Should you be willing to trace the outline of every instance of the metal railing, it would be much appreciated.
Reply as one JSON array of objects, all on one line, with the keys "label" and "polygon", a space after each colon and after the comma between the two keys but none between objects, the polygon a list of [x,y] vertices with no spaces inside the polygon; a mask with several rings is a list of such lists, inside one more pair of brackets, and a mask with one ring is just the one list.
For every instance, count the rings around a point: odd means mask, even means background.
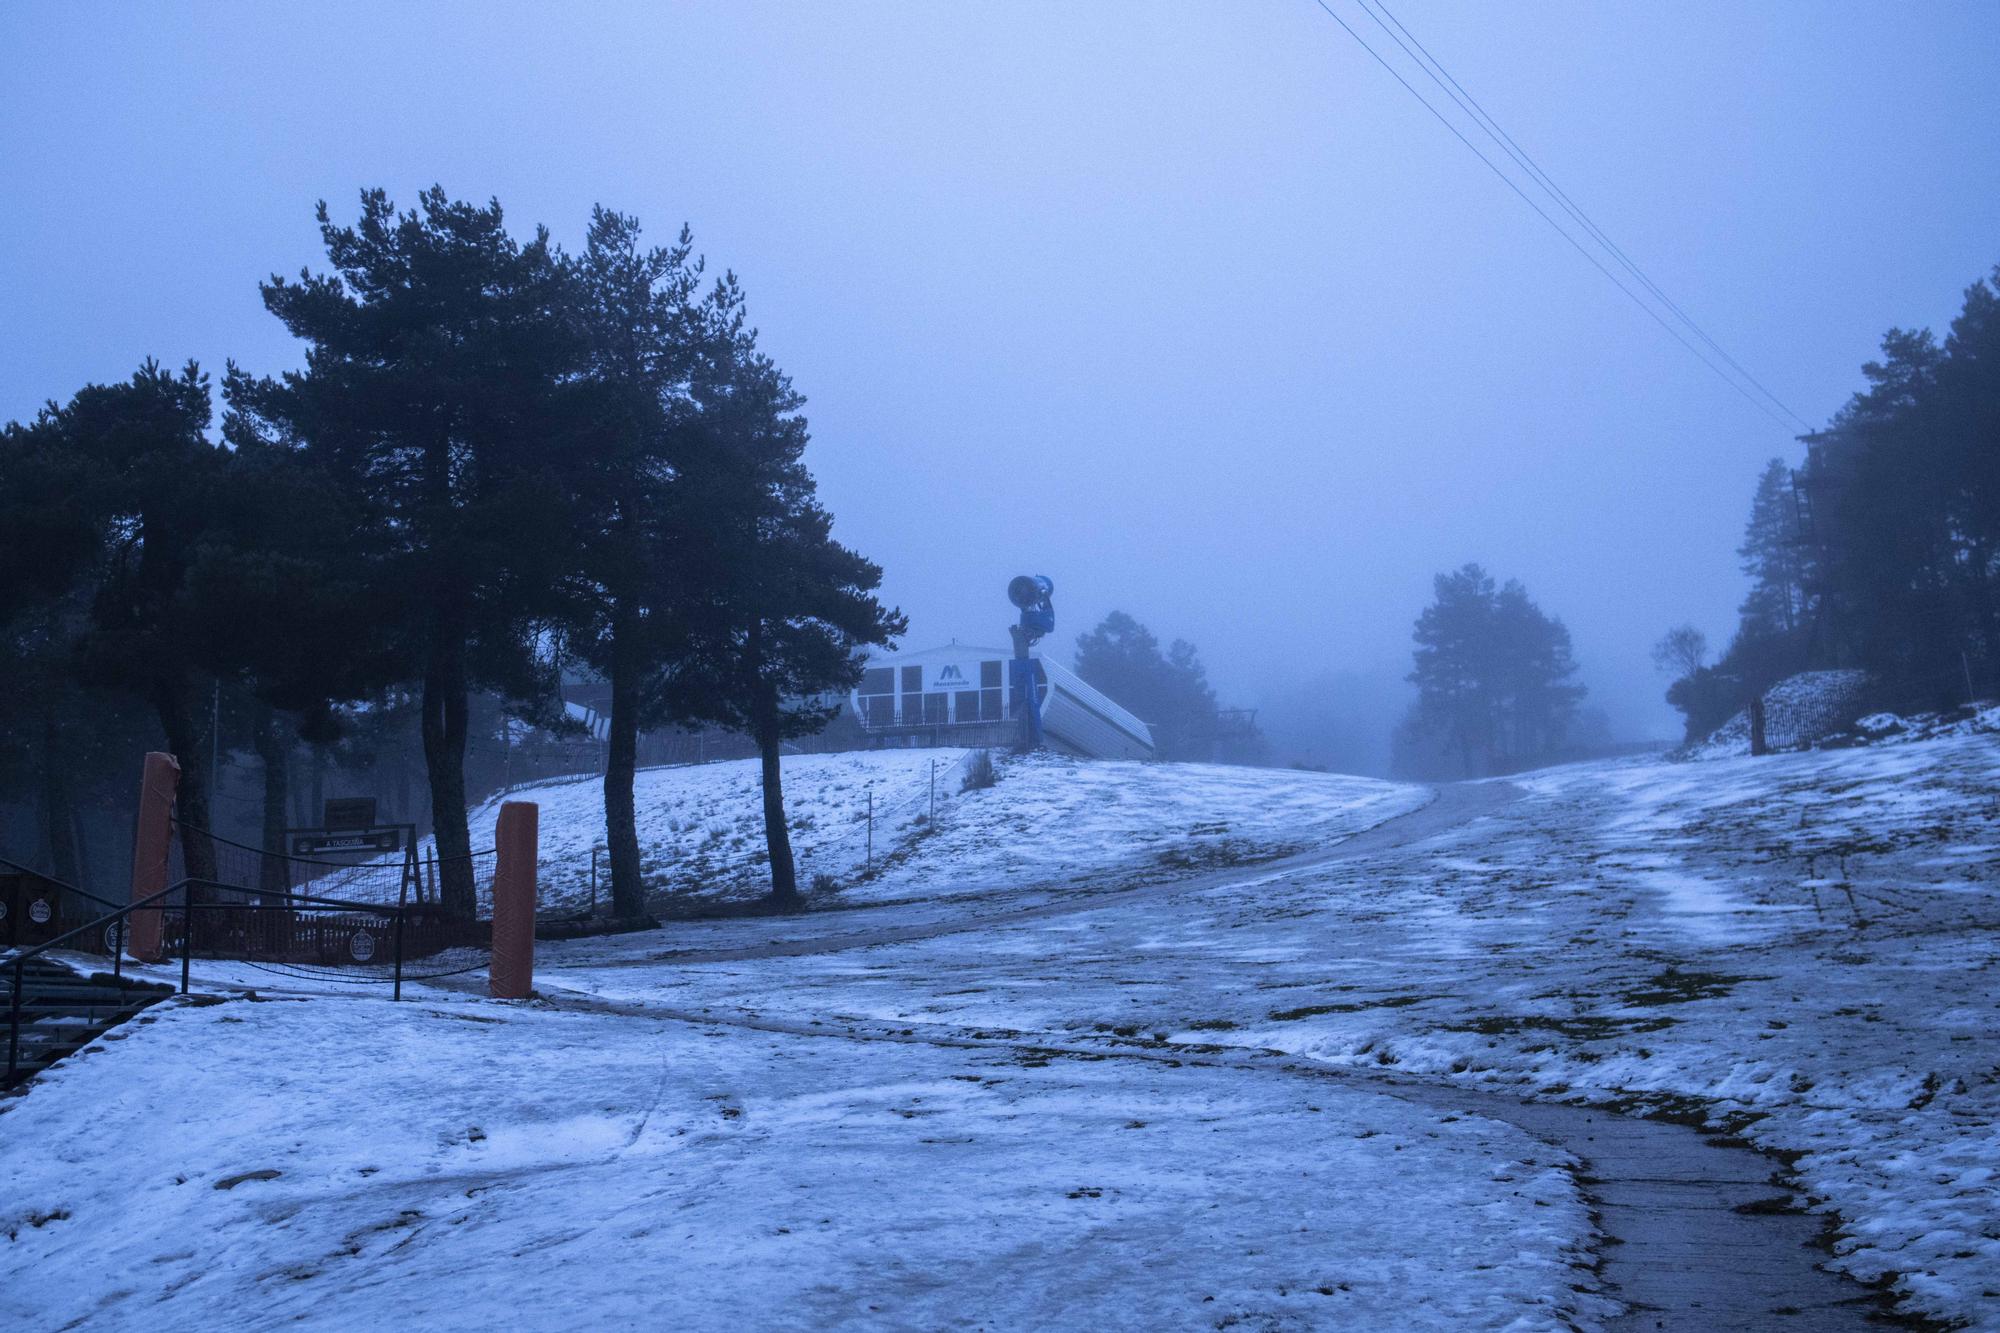
[{"label": "metal railing", "polygon": [[[123,980],[122,966],[133,914],[140,911],[181,912],[179,994],[189,993],[195,940],[194,913],[204,911],[252,912],[334,910],[393,918],[393,1000],[400,1000],[403,980],[405,908],[297,894],[263,894],[257,902],[200,901],[195,890],[219,888],[235,892],[234,887],[193,879],[184,880],[64,932],[33,947],[17,950],[3,962],[12,972],[9,1020],[7,1083],[11,1086],[18,1078],[23,1001],[28,961],[100,931],[113,959],[113,977]],[[77,889],[78,894],[104,904],[103,899]],[[168,901],[179,894],[179,904]]]}]

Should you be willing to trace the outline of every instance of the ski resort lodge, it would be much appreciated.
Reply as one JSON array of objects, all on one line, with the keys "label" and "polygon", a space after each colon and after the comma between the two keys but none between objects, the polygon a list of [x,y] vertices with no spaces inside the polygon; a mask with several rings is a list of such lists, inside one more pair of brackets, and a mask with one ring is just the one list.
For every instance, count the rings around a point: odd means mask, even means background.
[{"label": "ski resort lodge", "polygon": [[[875,743],[887,745],[1007,746],[1018,739],[1020,723],[1006,684],[1010,649],[954,644],[929,649],[871,655],[851,701],[851,714]],[[1038,656],[1032,658],[1046,740],[1057,751],[1088,758],[1153,759],[1154,741],[1148,725],[1067,669]]]}]

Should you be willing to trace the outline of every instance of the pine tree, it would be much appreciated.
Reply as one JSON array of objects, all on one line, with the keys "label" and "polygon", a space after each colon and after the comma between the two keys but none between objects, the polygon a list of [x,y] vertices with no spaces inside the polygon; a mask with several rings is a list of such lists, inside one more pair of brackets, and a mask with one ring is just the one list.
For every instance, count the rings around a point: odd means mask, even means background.
[{"label": "pine tree", "polygon": [[[809,436],[800,398],[785,375],[754,348],[754,333],[732,339],[731,353],[698,370],[693,390],[699,405],[699,431],[711,450],[689,496],[706,518],[710,535],[695,581],[703,601],[690,611],[689,652],[666,673],[669,705],[678,716],[717,723],[748,736],[757,746],[773,906],[789,911],[801,902],[783,804],[781,751],[784,741],[819,731],[839,712],[840,697],[861,678],[861,649],[890,643],[906,629],[905,617],[879,603],[880,567],[832,539],[832,517],[814,498],[814,482],[801,461]],[[717,302],[734,309],[741,304],[725,293]]]},{"label": "pine tree", "polygon": [[1501,765],[1515,765],[1556,751],[1586,690],[1572,680],[1577,669],[1567,628],[1536,606],[1518,581],[1499,586],[1478,564],[1470,564],[1434,579],[1434,602],[1421,613],[1414,630],[1414,667],[1408,679],[1420,690],[1417,705],[1398,733],[1397,748],[1406,756],[1418,752],[1425,737],[1458,756],[1461,774],[1468,777]]},{"label": "pine tree", "polygon": [[264,303],[308,349],[305,371],[240,386],[235,405],[261,431],[296,443],[350,498],[361,518],[353,557],[366,569],[375,618],[403,653],[402,674],[420,683],[421,726],[444,904],[464,916],[477,910],[466,816],[465,758],[469,693],[484,686],[522,704],[546,703],[557,684],[538,629],[552,615],[571,551],[563,472],[560,388],[582,362],[582,340],[572,318],[565,276],[544,232],[523,244],[508,234],[499,205],[455,202],[433,187],[412,211],[399,212],[380,189],[363,193],[358,223],[339,227],[320,204],[319,226],[332,272],[264,283]]},{"label": "pine tree", "polygon": [[1163,759],[1196,760],[1213,758],[1219,708],[1194,644],[1177,639],[1163,652],[1153,631],[1125,612],[1113,611],[1098,625],[1077,639],[1074,662],[1077,675],[1149,724],[1154,733],[1156,753]]},{"label": "pine tree", "polygon": [[702,268],[685,227],[672,247],[643,248],[637,220],[600,208],[594,210],[585,251],[570,269],[587,339],[588,361],[571,395],[575,410],[572,495],[582,555],[566,617],[570,644],[609,685],[608,748],[603,783],[613,916],[630,920],[645,916],[634,790],[639,732],[673,720],[659,677],[686,647],[690,572],[698,565],[687,549],[702,530],[704,515],[684,503],[686,477],[702,439],[690,426],[693,364],[711,342],[728,342],[732,312],[694,299]]},{"label": "pine tree", "polygon": [[225,648],[201,635],[190,575],[207,545],[224,539],[219,505],[227,490],[230,455],[206,437],[213,410],[209,380],[192,362],[177,375],[148,360],[128,382],[84,387],[67,405],[45,411],[39,425],[78,472],[77,514],[92,535],[88,547],[75,547],[73,572],[89,589],[90,612],[73,644],[81,682],[142,698],[156,717],[167,748],[181,763],[176,804],[186,870],[192,878],[214,877],[209,800],[209,663]]},{"label": "pine tree", "polygon": [[1744,538],[1737,551],[1753,586],[1740,609],[1743,632],[1768,637],[1794,637],[1806,624],[1807,612],[1803,562],[1805,549],[1789,465],[1776,457],[1768,463],[1758,481]]}]

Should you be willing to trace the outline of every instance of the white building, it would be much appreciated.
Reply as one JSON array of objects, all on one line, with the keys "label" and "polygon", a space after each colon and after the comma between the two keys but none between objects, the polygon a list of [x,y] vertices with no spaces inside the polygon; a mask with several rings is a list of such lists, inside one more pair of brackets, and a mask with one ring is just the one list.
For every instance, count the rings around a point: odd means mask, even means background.
[{"label": "white building", "polygon": [[[860,685],[853,692],[850,710],[865,732],[885,745],[1013,745],[1021,731],[1008,684],[1010,649],[954,644],[929,649],[869,655]],[[1149,726],[1063,666],[1032,656],[1046,742],[1056,750],[1084,757],[1153,759],[1154,743]]]}]

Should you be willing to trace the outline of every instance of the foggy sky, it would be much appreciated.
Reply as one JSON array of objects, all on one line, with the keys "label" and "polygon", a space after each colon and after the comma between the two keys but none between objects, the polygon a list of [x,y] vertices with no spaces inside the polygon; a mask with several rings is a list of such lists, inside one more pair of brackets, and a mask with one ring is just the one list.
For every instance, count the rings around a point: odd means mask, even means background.
[{"label": "foggy sky", "polygon": [[[711,262],[742,274],[766,345],[810,399],[812,465],[844,539],[882,562],[916,648],[953,638],[1004,643],[1006,577],[1044,571],[1058,582],[1058,651],[1113,606],[1199,646],[1226,701],[1271,706],[1315,680],[1343,726],[1381,727],[1433,574],[1471,559],[1520,580],[1571,627],[1592,695],[1626,737],[1673,733],[1646,650],[1666,625],[1688,619],[1726,640],[1744,587],[1733,556],[1758,468],[1797,447],[1580,260],[1310,2],[1218,3],[1208,5],[454,4],[6,6],[0,20],[0,420],[157,358],[281,370],[299,354],[257,299],[260,277],[323,264],[311,211],[320,197],[351,219],[360,186],[382,184],[403,204],[435,180],[459,197],[500,197],[518,230],[542,221],[574,248],[595,201],[638,214],[663,242],[686,219]],[[1623,247],[1778,395],[1816,424],[1844,400],[1885,327],[1947,321],[1963,286],[2000,261],[2000,5],[1480,3],[1400,0],[1396,12]]]}]

